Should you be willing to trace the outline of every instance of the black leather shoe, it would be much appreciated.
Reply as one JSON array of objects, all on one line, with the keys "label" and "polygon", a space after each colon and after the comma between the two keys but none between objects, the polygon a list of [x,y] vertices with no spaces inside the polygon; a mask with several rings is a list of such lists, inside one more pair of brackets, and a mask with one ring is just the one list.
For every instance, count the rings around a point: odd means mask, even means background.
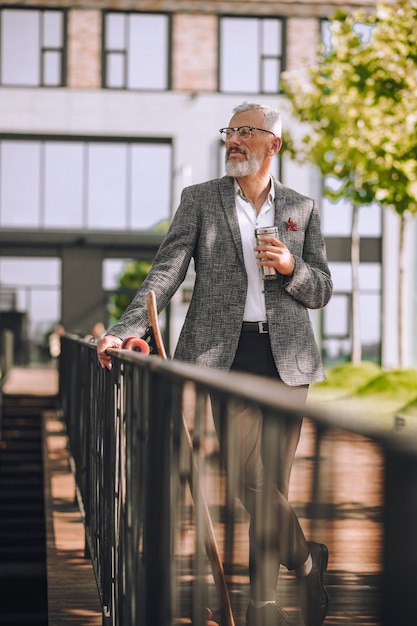
[{"label": "black leather shoe", "polygon": [[250,603],[248,606],[246,614],[246,622],[247,626],[290,626],[293,624],[290,620],[288,614],[280,607],[274,603],[269,603],[260,608],[256,608]]},{"label": "black leather shoe", "polygon": [[305,626],[321,626],[327,614],[329,601],[329,596],[323,581],[323,572],[327,569],[328,559],[328,550],[325,545],[313,542],[308,542],[309,547],[312,560],[312,570],[307,576],[298,578],[300,594],[300,604]]}]

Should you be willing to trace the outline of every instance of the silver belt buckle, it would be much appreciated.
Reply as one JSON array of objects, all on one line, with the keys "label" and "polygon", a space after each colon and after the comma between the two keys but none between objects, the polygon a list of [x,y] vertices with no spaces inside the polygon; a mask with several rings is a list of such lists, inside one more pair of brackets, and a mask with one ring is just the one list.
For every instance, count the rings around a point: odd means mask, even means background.
[{"label": "silver belt buckle", "polygon": [[259,333],[262,334],[268,334],[268,330],[267,325],[268,327],[268,322],[260,321],[258,324]]}]

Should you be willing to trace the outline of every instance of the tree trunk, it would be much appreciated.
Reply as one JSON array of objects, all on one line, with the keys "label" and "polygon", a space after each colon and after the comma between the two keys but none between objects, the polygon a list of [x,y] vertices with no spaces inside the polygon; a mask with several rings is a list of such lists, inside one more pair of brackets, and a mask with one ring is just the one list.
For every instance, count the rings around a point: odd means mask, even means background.
[{"label": "tree trunk", "polygon": [[399,250],[399,270],[398,293],[398,353],[399,367],[404,368],[404,339],[403,335],[404,331],[403,327],[404,301],[404,294],[405,288],[404,284],[405,268],[405,237],[406,221],[405,214],[401,212],[400,219]]},{"label": "tree trunk", "polygon": [[362,354],[361,343],[359,288],[359,274],[360,252],[360,239],[358,230],[359,214],[359,206],[353,203],[352,220],[351,258],[352,278],[352,358],[351,356],[352,363],[356,365],[361,363]]}]

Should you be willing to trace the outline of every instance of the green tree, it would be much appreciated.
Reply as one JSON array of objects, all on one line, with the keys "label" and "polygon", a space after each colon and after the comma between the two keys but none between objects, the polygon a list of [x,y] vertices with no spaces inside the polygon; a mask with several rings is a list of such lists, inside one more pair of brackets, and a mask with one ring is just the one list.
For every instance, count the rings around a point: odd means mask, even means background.
[{"label": "green tree", "polygon": [[[323,176],[334,176],[340,181],[337,190],[326,186],[323,193],[335,200],[343,197],[351,202],[352,206],[352,361],[357,364],[361,359],[358,293],[359,242],[358,227],[358,211],[361,206],[377,201],[381,206],[393,208],[401,218],[399,253],[401,259],[398,296],[399,310],[399,361],[402,366],[402,325],[404,232],[407,215],[417,212],[416,154],[417,34],[415,27],[417,12],[417,0],[397,0],[393,2],[382,1],[377,3],[375,15],[366,16],[360,12],[349,14],[339,11],[331,21],[332,49],[327,55],[321,47],[316,65],[302,74],[287,72],[283,78],[283,89],[290,103],[293,116],[306,124],[301,141],[288,135],[288,147],[293,158],[314,163]],[[363,42],[355,29],[361,22],[373,27],[369,42]]]},{"label": "green tree", "polygon": [[133,296],[145,279],[153,263],[145,261],[139,261],[135,260],[130,262],[124,269],[118,280],[118,285],[121,291],[112,298],[110,308],[110,314],[112,323],[117,322],[131,301]]}]

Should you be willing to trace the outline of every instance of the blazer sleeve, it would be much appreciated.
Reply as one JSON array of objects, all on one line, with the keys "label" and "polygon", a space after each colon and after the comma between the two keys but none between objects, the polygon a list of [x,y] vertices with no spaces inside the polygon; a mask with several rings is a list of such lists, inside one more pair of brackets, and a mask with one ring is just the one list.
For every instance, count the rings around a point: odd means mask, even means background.
[{"label": "blazer sleeve", "polygon": [[199,224],[198,211],[188,187],[182,191],[181,201],[166,236],[160,246],[148,275],[140,287],[118,322],[109,329],[106,334],[110,334],[123,339],[131,335],[140,336],[144,334],[148,325],[147,314],[147,293],[152,289],[155,293],[158,311],[163,311],[184,280],[194,254],[199,235]]},{"label": "blazer sleeve", "polygon": [[295,269],[292,277],[284,282],[285,290],[295,299],[309,309],[318,309],[324,307],[329,301],[332,294],[333,286],[330,271],[328,266],[326,248],[320,225],[320,213],[316,202],[312,200],[313,206],[305,233],[302,255],[294,255],[295,263]]}]

